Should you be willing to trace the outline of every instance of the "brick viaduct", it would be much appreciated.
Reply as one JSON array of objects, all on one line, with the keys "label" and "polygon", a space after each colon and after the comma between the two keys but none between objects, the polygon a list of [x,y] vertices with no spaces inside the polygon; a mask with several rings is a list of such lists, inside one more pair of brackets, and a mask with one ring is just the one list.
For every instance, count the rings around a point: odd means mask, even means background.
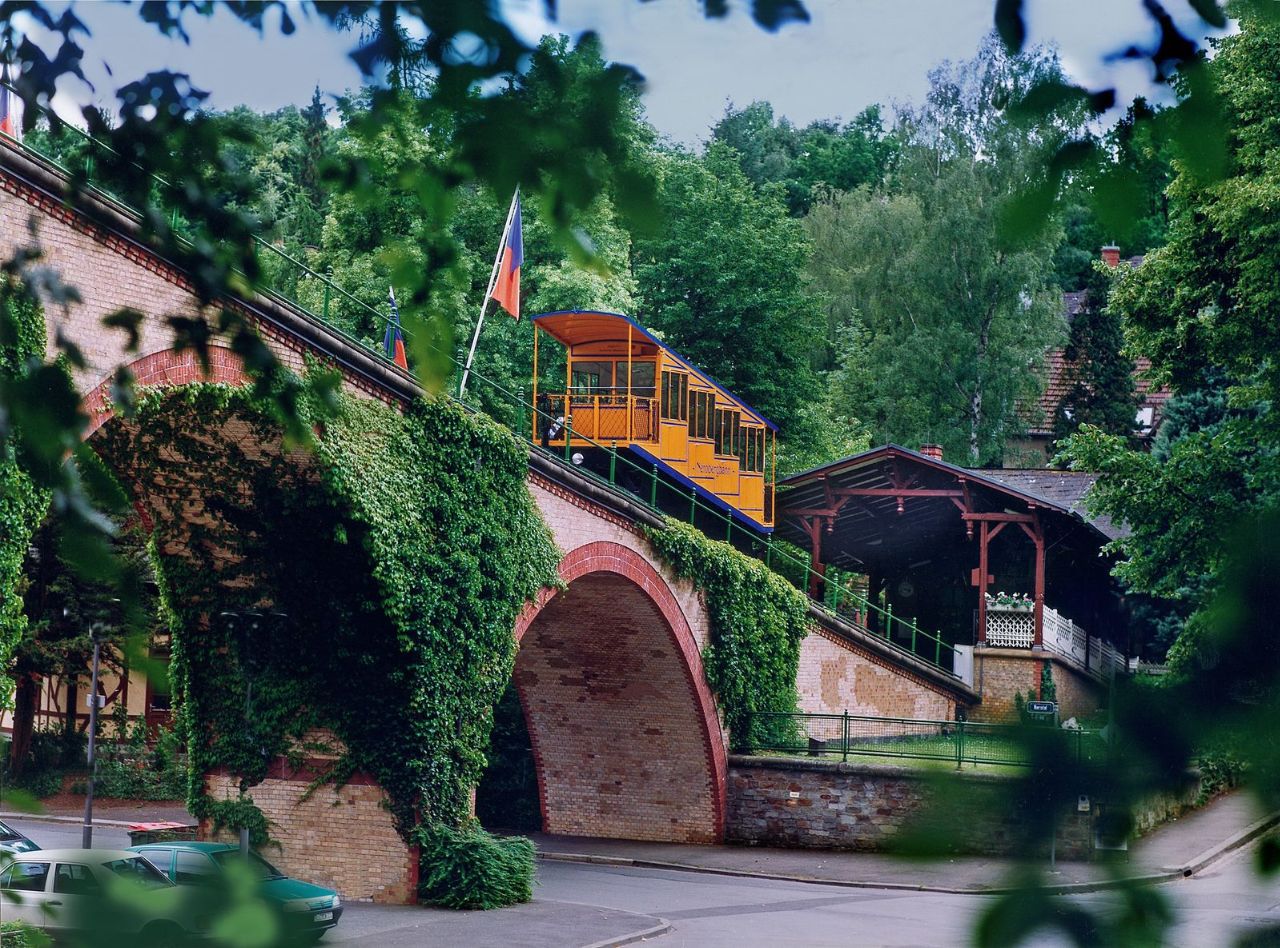
[{"label": "brick viaduct", "polygon": [[[657,522],[648,510],[536,450],[530,457],[529,487],[564,556],[559,570],[568,588],[527,605],[514,631],[520,643],[515,672],[534,750],[545,831],[588,836],[709,842],[725,838],[727,743],[699,658],[708,638],[708,614],[697,592],[658,560],[639,527]],[[79,292],[80,301],[65,307],[46,301],[50,352],[58,331],[78,342],[88,365],[75,375],[90,422],[88,437],[110,420],[109,379],[117,364],[130,364],[140,386],[178,385],[201,380],[240,383],[239,359],[228,349],[214,349],[210,374],[202,374],[191,353],[175,354],[166,314],[200,314],[186,276],[143,244],[135,219],[117,206],[95,197],[80,197],[74,210],[62,199],[66,183],[54,167],[11,145],[0,143],[0,253],[7,259],[19,248],[38,244],[43,261]],[[304,848],[310,877],[340,885],[354,896],[395,901],[411,897],[414,862],[391,830],[377,789],[359,781],[300,800],[306,782],[281,774],[253,790],[255,800],[276,824],[286,868]],[[798,686],[803,710],[948,720],[978,696],[951,677],[814,608],[812,633],[803,642]],[[309,353],[340,369],[349,392],[400,405],[420,394],[411,377],[277,297],[259,296],[222,301],[245,315],[284,363],[298,370]],[[366,881],[369,861],[356,866],[316,848],[316,839],[363,839],[364,857],[392,855],[386,879]],[[137,351],[125,352],[123,333],[103,329],[100,318],[125,305],[145,313]],[[230,788],[229,779],[209,776],[211,792]]]}]

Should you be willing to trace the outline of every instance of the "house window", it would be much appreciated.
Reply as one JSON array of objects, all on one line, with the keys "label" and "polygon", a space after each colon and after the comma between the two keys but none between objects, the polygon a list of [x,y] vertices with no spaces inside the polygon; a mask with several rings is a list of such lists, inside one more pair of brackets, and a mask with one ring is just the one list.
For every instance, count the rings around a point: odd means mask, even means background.
[{"label": "house window", "polygon": [[1137,430],[1142,433],[1147,433],[1152,429],[1154,418],[1154,408],[1151,406],[1143,406],[1138,411],[1135,420]]}]

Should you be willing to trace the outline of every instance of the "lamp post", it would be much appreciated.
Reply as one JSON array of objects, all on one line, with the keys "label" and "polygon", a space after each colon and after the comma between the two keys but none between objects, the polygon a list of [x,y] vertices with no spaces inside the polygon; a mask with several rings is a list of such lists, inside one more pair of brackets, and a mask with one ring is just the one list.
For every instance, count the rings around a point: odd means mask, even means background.
[{"label": "lamp post", "polygon": [[90,714],[87,748],[87,760],[88,774],[82,835],[82,849],[92,849],[92,816],[96,767],[96,732],[98,719],[99,701],[98,686],[99,680],[102,622],[95,622],[90,625],[90,634],[93,645],[91,675],[91,684],[89,698]]},{"label": "lamp post", "polygon": [[[263,669],[263,661],[261,635],[269,625],[276,628],[284,624],[288,618],[285,613],[274,611],[266,613],[256,610],[224,611],[220,616],[235,644],[241,672],[246,681],[244,719],[247,733],[251,733],[250,728],[254,679],[258,677]],[[247,857],[249,850],[249,828],[241,826],[239,830],[239,842],[241,854]],[[266,757],[266,747],[259,750]],[[240,789],[243,795],[244,789],[243,782]]]}]

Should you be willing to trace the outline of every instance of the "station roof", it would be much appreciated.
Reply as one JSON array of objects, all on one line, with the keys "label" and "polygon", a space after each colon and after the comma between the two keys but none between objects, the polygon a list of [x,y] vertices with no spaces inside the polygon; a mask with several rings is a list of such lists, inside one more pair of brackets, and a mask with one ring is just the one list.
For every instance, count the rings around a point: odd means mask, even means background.
[{"label": "station roof", "polygon": [[758,422],[777,432],[779,427],[723,386],[707,371],[681,355],[647,329],[626,315],[604,311],[565,310],[539,314],[531,317],[536,326],[545,331],[562,344],[568,346],[596,342],[627,342],[628,327],[645,341],[664,350],[686,368],[698,374],[729,400],[744,410]]},{"label": "station roof", "polygon": [[900,446],[890,444],[821,466],[779,481],[777,535],[808,549],[811,540],[804,524],[805,518],[821,518],[823,561],[857,570],[873,563],[917,556],[966,537],[962,508],[978,514],[1038,515],[1052,542],[1096,559],[1098,549],[1119,533],[1110,522],[1090,518],[1082,509],[1082,498],[1092,484],[1092,475],[1077,475],[1072,472],[1022,472],[977,470],[960,467]]}]

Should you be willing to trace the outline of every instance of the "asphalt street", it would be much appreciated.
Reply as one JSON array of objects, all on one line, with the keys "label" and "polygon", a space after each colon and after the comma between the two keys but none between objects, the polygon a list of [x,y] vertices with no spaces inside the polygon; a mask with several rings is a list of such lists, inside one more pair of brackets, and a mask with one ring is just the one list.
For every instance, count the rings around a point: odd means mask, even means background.
[{"label": "asphalt street", "polygon": [[[991,904],[991,897],[866,889],[615,866],[540,862],[534,903],[489,913],[459,913],[413,907],[350,905],[338,929],[326,936],[323,945],[461,945],[584,946],[652,928],[667,920],[671,930],[650,939],[657,945],[740,948],[752,945],[787,946],[948,946],[966,942],[979,913]],[[1189,948],[1230,944],[1235,935],[1254,927],[1280,924],[1280,884],[1260,881],[1251,869],[1257,844],[1235,852],[1194,877],[1158,887],[1173,907],[1177,923],[1169,944]],[[45,848],[80,845],[79,827],[10,820]],[[1102,912],[1117,905],[1116,894],[1105,892],[1071,897],[1074,901]],[[98,827],[94,844],[104,846],[128,844],[124,831]],[[1038,946],[1066,945],[1066,939],[1048,933],[1034,942]]]}]

